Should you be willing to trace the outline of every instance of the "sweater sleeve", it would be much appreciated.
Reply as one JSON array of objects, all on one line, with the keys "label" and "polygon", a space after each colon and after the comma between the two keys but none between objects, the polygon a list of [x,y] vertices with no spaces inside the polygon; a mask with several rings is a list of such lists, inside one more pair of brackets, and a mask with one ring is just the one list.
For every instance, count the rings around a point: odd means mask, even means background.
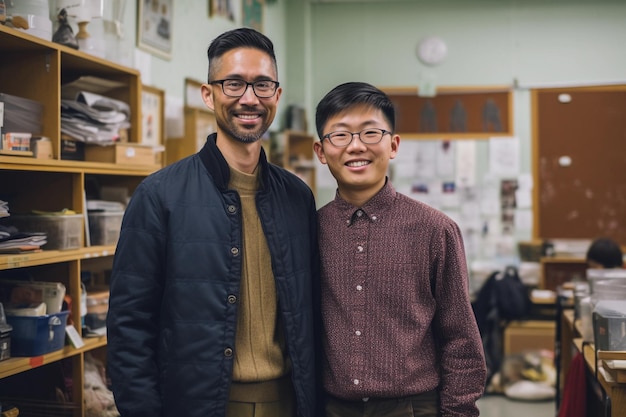
[{"label": "sweater sleeve", "polygon": [[468,271],[461,234],[457,225],[452,221],[441,231],[438,254],[436,262],[437,266],[435,281],[437,306],[436,315],[433,325],[438,344],[439,357],[441,366],[440,404],[441,416],[460,416],[468,417],[480,415],[475,403],[484,392],[486,368],[482,343],[469,298]]},{"label": "sweater sleeve", "polygon": [[162,412],[158,375],[157,348],[159,329],[159,307],[162,302],[163,291],[161,278],[164,241],[163,232],[164,228],[159,206],[144,183],[137,188],[126,210],[113,264],[110,291],[110,303],[107,318],[108,345],[107,350],[107,369],[118,409],[123,416],[128,417],[160,416]]}]

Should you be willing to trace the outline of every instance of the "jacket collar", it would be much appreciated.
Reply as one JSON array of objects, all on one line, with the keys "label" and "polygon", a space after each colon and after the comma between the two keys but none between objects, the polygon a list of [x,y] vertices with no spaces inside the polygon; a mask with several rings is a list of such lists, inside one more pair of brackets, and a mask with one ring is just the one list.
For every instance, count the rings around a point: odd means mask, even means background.
[{"label": "jacket collar", "polygon": [[[207,137],[205,144],[198,154],[203,164],[220,190],[224,191],[228,189],[228,185],[230,178],[230,169],[225,159],[216,144],[217,133],[213,133]],[[260,189],[264,189],[264,184],[268,184],[267,180],[269,175],[269,166],[264,149],[261,148],[259,162],[261,170]]]}]

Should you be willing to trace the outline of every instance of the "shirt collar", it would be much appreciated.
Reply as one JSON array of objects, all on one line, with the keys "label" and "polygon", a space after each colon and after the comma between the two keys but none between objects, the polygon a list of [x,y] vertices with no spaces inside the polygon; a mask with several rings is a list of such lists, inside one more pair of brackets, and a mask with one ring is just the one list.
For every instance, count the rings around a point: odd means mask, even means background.
[{"label": "shirt collar", "polygon": [[396,191],[387,177],[384,187],[379,192],[361,207],[357,207],[349,203],[341,197],[337,189],[334,200],[340,216],[346,220],[346,224],[350,226],[360,218],[366,218],[373,222],[379,220],[388,209],[392,203],[396,196]]}]

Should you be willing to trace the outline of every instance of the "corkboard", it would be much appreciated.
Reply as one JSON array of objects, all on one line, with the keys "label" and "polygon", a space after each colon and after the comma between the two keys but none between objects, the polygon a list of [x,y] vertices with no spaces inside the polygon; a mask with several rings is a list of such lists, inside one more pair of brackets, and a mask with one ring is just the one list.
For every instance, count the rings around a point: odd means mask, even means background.
[{"label": "corkboard", "polygon": [[534,163],[536,215],[535,237],[546,239],[557,238],[580,238],[593,239],[600,236],[606,236],[614,239],[622,245],[626,244],[626,86],[604,86],[606,87],[533,90],[532,101],[534,120]]}]

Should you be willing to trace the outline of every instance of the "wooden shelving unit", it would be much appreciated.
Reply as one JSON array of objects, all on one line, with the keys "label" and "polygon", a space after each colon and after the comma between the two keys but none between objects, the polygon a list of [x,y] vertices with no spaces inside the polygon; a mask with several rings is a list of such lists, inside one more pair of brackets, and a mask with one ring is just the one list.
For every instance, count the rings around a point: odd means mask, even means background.
[{"label": "wooden shelving unit", "polygon": [[270,147],[276,151],[270,154],[270,161],[293,172],[305,181],[315,193],[316,187],[316,169],[314,159],[315,157],[313,149],[314,137],[305,132],[290,130],[286,130],[279,133],[275,139],[277,143]]},{"label": "wooden shelving unit", "polygon": [[[120,86],[106,95],[127,102],[131,111],[129,138],[130,143],[141,143],[141,79],[138,71],[27,34],[5,26],[0,26],[0,92],[37,101],[43,105],[42,134],[51,140],[53,158],[48,160],[22,156],[0,156],[0,199],[8,201],[11,214],[33,210],[56,211],[66,208],[83,215],[87,209],[83,198],[86,184],[96,183],[102,185],[126,188],[130,196],[145,177],[161,167],[153,161],[145,165],[126,165],[88,161],[61,160],[61,85],[87,75],[118,82]],[[14,357],[0,362],[0,394],[5,395],[14,389],[18,380],[33,386],[54,388],[55,381],[40,376],[52,374],[53,367],[60,365],[69,370],[72,379],[69,407],[75,417],[85,416],[84,387],[85,355],[89,353],[102,359],[106,352],[106,337],[83,337],[80,323],[81,271],[110,267],[115,249],[113,245],[84,247],[68,250],[46,250],[36,253],[0,255],[0,277],[7,277],[27,275],[37,281],[62,282],[73,302],[69,318],[85,345],[77,349],[66,343],[63,349],[35,357]],[[36,391],[18,393],[34,400],[49,400]],[[9,219],[3,219],[3,224],[9,224]]]},{"label": "wooden shelving unit", "polygon": [[199,151],[203,147],[208,135],[216,131],[217,127],[214,114],[211,110],[188,106],[184,108],[184,135],[179,138],[168,138],[166,142],[166,164],[170,164],[193,154]]}]

